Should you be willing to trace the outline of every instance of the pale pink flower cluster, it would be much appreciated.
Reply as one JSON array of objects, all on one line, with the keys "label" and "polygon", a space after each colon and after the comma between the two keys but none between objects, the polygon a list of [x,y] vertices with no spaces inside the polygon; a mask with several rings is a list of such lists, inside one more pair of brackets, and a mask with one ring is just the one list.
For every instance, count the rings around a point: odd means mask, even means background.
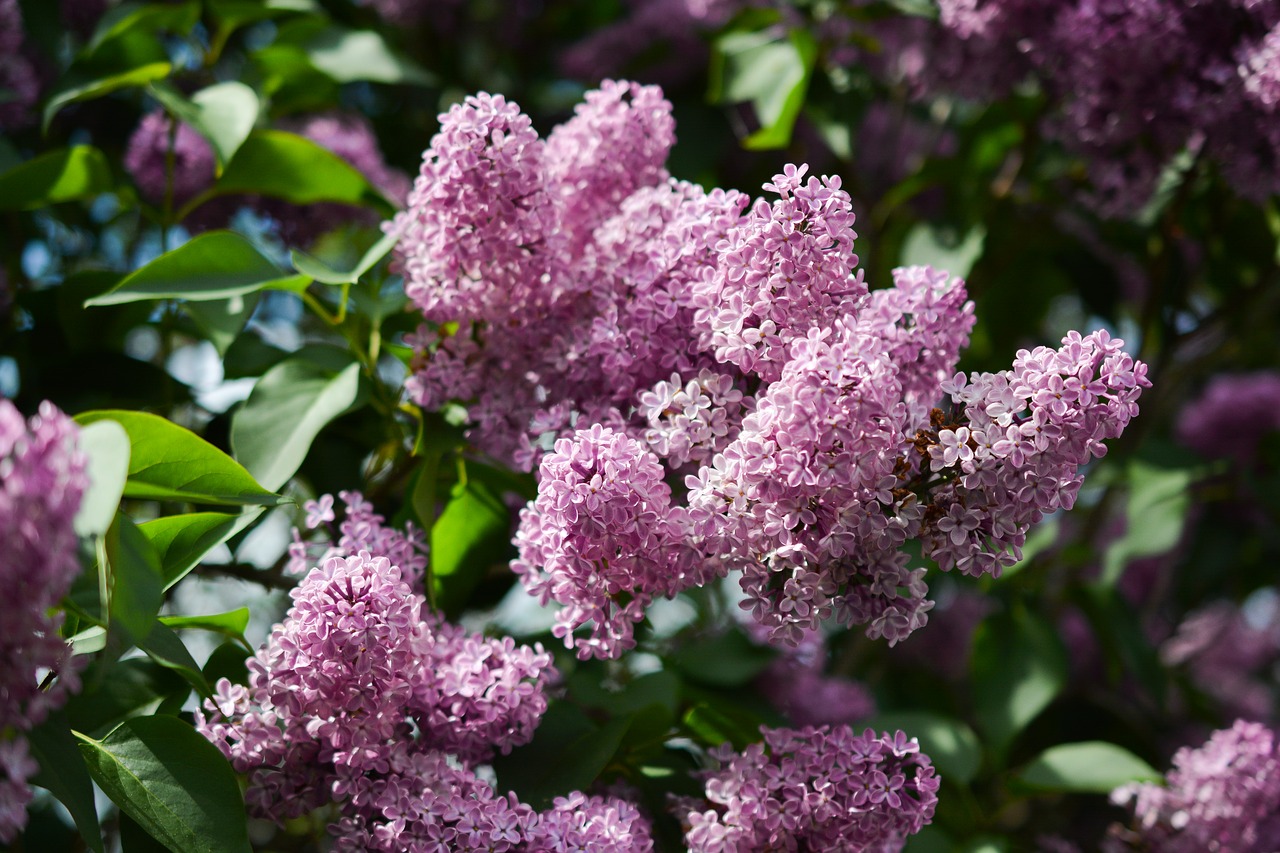
[{"label": "pale pink flower cluster", "polygon": [[253,812],[281,822],[334,802],[339,816],[331,828],[338,850],[539,851],[606,848],[639,853],[652,849],[648,826],[633,805],[614,797],[587,797],[576,793],[540,814],[510,795],[500,795],[476,773],[476,766],[529,740],[547,706],[546,688],[555,671],[542,647],[517,646],[510,638],[484,638],[427,613],[422,596],[413,592],[387,558],[364,552],[327,558],[292,591],[293,607],[249,663],[248,687],[221,680],[197,717],[197,726],[249,780],[248,801]]},{"label": "pale pink flower cluster", "polygon": [[37,769],[23,733],[38,725],[79,686],[78,671],[72,664],[69,645],[61,638],[62,614],[52,612],[66,594],[80,569],[74,520],[88,485],[85,456],[77,449],[79,428],[50,402],[42,404],[37,415],[27,421],[10,401],[0,398],[0,585],[7,591],[0,605],[0,750],[0,841],[9,842],[26,823],[25,807],[33,795],[27,780]]},{"label": "pale pink flower cluster", "polygon": [[1204,851],[1234,851],[1238,853],[1264,853],[1280,846],[1280,759],[1275,732],[1261,724],[1237,720],[1231,728],[1217,731],[1201,747],[1180,749],[1173,757],[1173,765],[1163,785],[1146,784],[1125,786],[1112,793],[1112,800],[1118,804],[1131,804],[1135,817],[1135,827],[1149,849],[1177,853],[1200,853]]},{"label": "pale pink flower cluster", "polygon": [[1023,351],[1009,372],[951,379],[975,318],[961,281],[927,266],[895,270],[893,287],[869,293],[855,254],[852,203],[836,177],[807,176],[807,166],[788,166],[765,187],[776,197],[749,205],[743,195],[667,181],[661,166],[671,139],[670,107],[653,88],[609,81],[544,143],[518,108],[499,96],[475,95],[443,116],[406,210],[391,226],[403,235],[397,251],[407,290],[428,321],[413,341],[419,353],[409,393],[422,406],[466,405],[475,447],[508,462],[539,469],[539,497],[522,515],[516,570],[536,596],[561,604],[556,631],[582,656],[614,656],[634,644],[633,627],[650,601],[736,570],[750,610],[776,641],[794,642],[830,617],[896,643],[924,624],[930,607],[922,567],[913,566],[904,545],[916,538],[943,568],[994,574],[1014,560],[1031,523],[1074,501],[1080,470],[1133,416],[1146,371],[1104,333],[1064,338],[1062,349]]},{"label": "pale pink flower cluster", "polygon": [[932,820],[940,779],[914,738],[908,739],[903,732],[877,735],[871,728],[857,735],[848,725],[799,729],[762,729],[764,740],[738,753],[728,744],[711,751],[721,767],[704,773],[705,799],[679,798],[673,808],[685,827],[685,841],[692,853],[751,853],[763,850],[900,851],[906,839]]}]

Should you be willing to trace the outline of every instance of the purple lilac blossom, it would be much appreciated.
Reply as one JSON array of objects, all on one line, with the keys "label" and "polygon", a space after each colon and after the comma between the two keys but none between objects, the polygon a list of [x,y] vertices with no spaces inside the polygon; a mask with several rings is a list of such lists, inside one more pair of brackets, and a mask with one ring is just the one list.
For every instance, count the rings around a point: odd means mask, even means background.
[{"label": "purple lilac blossom", "polygon": [[[186,123],[179,123],[175,132],[172,119],[164,111],[158,110],[145,115],[130,138],[123,162],[144,199],[154,205],[164,205],[172,182],[172,204],[176,209],[212,186],[215,179],[216,158],[211,146],[201,134]],[[170,173],[169,159],[172,148],[172,169]]]},{"label": "purple lilac blossom", "polygon": [[[69,589],[80,568],[74,519],[87,486],[86,460],[76,447],[78,427],[50,403],[42,404],[37,415],[26,421],[10,402],[0,398],[0,582],[8,593],[0,610],[0,661],[5,661],[0,673],[0,842],[8,842],[26,824],[25,806],[32,796],[27,780],[37,769],[23,736],[80,686],[67,643],[60,636],[62,613],[50,614]],[[40,686],[49,674],[58,676],[47,689]]]},{"label": "purple lilac blossom", "polygon": [[1241,464],[1249,464],[1257,454],[1259,445],[1268,433],[1280,432],[1280,372],[1256,372],[1247,374],[1223,375],[1214,377],[1199,396],[1184,407],[1176,423],[1176,435],[1183,444],[1210,458],[1231,458]]},{"label": "purple lilac blossom", "polygon": [[1269,719],[1275,716],[1272,670],[1280,658],[1280,609],[1273,608],[1266,621],[1256,625],[1239,606],[1229,602],[1216,602],[1192,611],[1160,647],[1161,660],[1169,667],[1185,666],[1195,686],[1213,698],[1227,717],[1239,716],[1251,719]]},{"label": "purple lilac blossom", "polygon": [[1197,748],[1183,747],[1173,757],[1173,767],[1166,776],[1165,785],[1145,784],[1127,785],[1112,792],[1112,800],[1119,805],[1131,804],[1135,818],[1134,828],[1148,848],[1168,853],[1199,853],[1210,850],[1258,853],[1275,850],[1280,843],[1280,763],[1275,732],[1261,724],[1238,719],[1231,728],[1214,732],[1207,743]]},{"label": "purple lilac blossom", "polygon": [[1214,159],[1240,194],[1261,199],[1280,188],[1280,132],[1272,118],[1275,108],[1280,10],[1275,4],[1192,0],[1001,0],[940,0],[942,34],[933,36],[934,67],[923,71],[925,89],[956,89],[955,80],[966,81],[961,90],[984,97],[999,95],[1031,76],[1047,94],[1051,107],[1043,125],[1048,134],[1090,164],[1090,200],[1105,215],[1130,215],[1148,201],[1164,166],[1183,149]]},{"label": "purple lilac blossom", "polygon": [[902,733],[878,735],[869,729],[859,736],[848,726],[795,729],[762,729],[764,740],[738,753],[728,744],[711,751],[721,768],[703,772],[706,799],[680,798],[672,806],[685,828],[685,841],[692,853],[742,853],[770,849],[798,849],[839,851],[900,850],[907,838],[932,821],[940,781],[928,757],[919,752],[918,742]]},{"label": "purple lilac blossom", "polygon": [[22,53],[25,36],[21,11],[17,0],[0,0],[0,131],[19,130],[34,124],[36,118],[35,103],[39,96],[40,82],[36,69]]},{"label": "purple lilac blossom", "polygon": [[[869,292],[856,262],[851,200],[836,177],[806,177],[807,166],[787,166],[750,210],[742,194],[702,190],[666,179],[660,163],[670,139],[669,107],[653,89],[610,82],[544,144],[518,107],[499,96],[475,95],[442,116],[407,209],[389,227],[404,234],[396,253],[408,293],[428,321],[411,341],[417,352],[408,392],[426,409],[456,402],[466,406],[474,448],[524,468],[543,462],[538,499],[522,516],[516,570],[541,601],[561,604],[556,632],[582,656],[615,655],[635,642],[632,631],[650,600],[734,571],[747,595],[743,605],[780,642],[794,642],[829,617],[895,643],[925,624],[930,606],[923,574],[902,546],[918,538],[943,568],[992,575],[1016,559],[1030,524],[1073,502],[1082,467],[1133,418],[1146,371],[1104,333],[1067,336],[1060,350],[1022,351],[1009,372],[951,378],[975,318],[962,281],[926,266],[895,270],[893,287]],[[636,484],[622,489],[609,471],[629,470]]]},{"label": "purple lilac blossom", "polygon": [[401,576],[415,590],[420,590],[428,561],[428,546],[425,533],[410,521],[403,532],[386,524],[383,516],[375,512],[372,504],[358,491],[342,491],[338,495],[344,507],[342,519],[337,525],[337,540],[332,539],[335,517],[333,495],[325,495],[304,504],[305,527],[312,531],[325,531],[320,539],[304,539],[300,531],[295,528],[285,573],[300,576],[329,557],[350,555],[365,551],[385,557],[400,570]]}]

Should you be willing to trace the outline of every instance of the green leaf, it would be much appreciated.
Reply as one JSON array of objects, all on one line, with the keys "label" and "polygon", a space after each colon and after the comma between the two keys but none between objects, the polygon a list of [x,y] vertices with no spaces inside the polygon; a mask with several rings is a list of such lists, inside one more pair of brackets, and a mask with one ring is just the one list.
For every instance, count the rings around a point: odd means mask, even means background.
[{"label": "green leaf", "polygon": [[321,12],[314,0],[207,0],[206,4],[211,14],[218,20],[220,28],[229,33],[244,25],[289,14]]},{"label": "green leaf", "polygon": [[128,435],[120,425],[113,421],[100,421],[84,427],[80,433],[79,444],[87,459],[87,473],[89,488],[85,493],[75,519],[75,528],[78,535],[84,537],[103,534],[107,531],[115,517],[128,475],[131,444]]},{"label": "green leaf", "polygon": [[163,83],[152,86],[152,92],[173,115],[190,125],[208,140],[216,156],[218,174],[230,162],[253,129],[258,117],[260,106],[257,94],[248,86],[235,80],[212,85],[195,93],[188,98],[173,86]]},{"label": "green leaf", "polygon": [[0,211],[28,210],[68,201],[91,197],[110,191],[113,187],[110,168],[104,154],[92,146],[78,145],[68,148],[53,150],[18,165],[0,174]]},{"label": "green leaf", "polygon": [[230,611],[217,614],[186,616],[168,616],[160,617],[160,623],[175,629],[199,629],[227,635],[233,638],[242,638],[249,622],[250,612],[246,606]]},{"label": "green leaf", "polygon": [[558,701],[548,709],[531,743],[495,760],[493,764],[501,785],[516,792],[522,800],[537,809],[548,807],[555,796],[563,796],[574,790],[584,791],[590,788],[618,752],[632,722],[630,717],[613,720],[598,729],[578,709]]},{"label": "green leaf", "polygon": [[1030,788],[1053,791],[1106,794],[1125,784],[1133,782],[1159,782],[1162,778],[1160,773],[1128,750],[1114,744],[1100,741],[1088,741],[1055,746],[1043,752],[1018,772],[1014,778]]},{"label": "green leaf", "polygon": [[69,811],[84,842],[99,853],[104,853],[102,834],[95,805],[92,782],[69,725],[65,710],[60,710],[49,715],[42,724],[26,735],[33,756],[39,764],[39,770],[30,782],[50,791]]},{"label": "green leaf", "polygon": [[126,70],[98,75],[91,73],[77,73],[75,68],[60,82],[47,100],[43,116],[43,128],[46,132],[54,116],[65,106],[74,102],[92,99],[123,88],[145,86],[152,82],[166,78],[172,70],[171,63],[163,61],[157,61],[143,64]]},{"label": "green leaf", "polygon": [[472,480],[454,487],[451,498],[431,529],[431,572],[437,604],[448,612],[452,612],[463,605],[487,569],[506,555],[509,545],[510,513],[500,497],[484,483]]},{"label": "green leaf", "polygon": [[387,214],[393,211],[392,207],[359,171],[338,155],[304,137],[278,130],[254,130],[229,164],[212,192],[216,194],[257,194],[279,198],[297,204],[332,202],[372,206]]},{"label": "green leaf", "polygon": [[727,702],[715,704],[701,701],[688,710],[683,717],[682,724],[689,733],[706,747],[714,747],[729,743],[739,750],[762,739],[758,721]]},{"label": "green leaf", "polygon": [[161,31],[165,31],[182,34],[190,31],[199,19],[199,3],[191,2],[172,4],[126,2],[109,9],[103,14],[85,48],[85,53],[94,54],[107,42],[130,32],[152,36]]},{"label": "green leaf", "polygon": [[1065,652],[1049,623],[1034,616],[1021,607],[1017,607],[1010,613],[999,613],[988,618],[979,627],[974,638],[971,663],[973,699],[979,725],[984,731],[995,754],[1000,758],[1018,733],[1056,697],[1066,683],[1067,667]]},{"label": "green leaf", "polygon": [[360,399],[360,366],[349,353],[334,349],[316,348],[302,351],[271,368],[257,383],[249,398],[232,419],[230,440],[237,459],[266,486],[279,489],[298,471],[316,437],[332,421],[355,407]]},{"label": "green leaf", "polygon": [[293,263],[298,272],[322,283],[336,285],[356,282],[388,254],[399,240],[400,234],[390,233],[385,235],[363,255],[357,264],[350,271],[337,271],[319,260],[297,249],[290,251]]},{"label": "green leaf", "polygon": [[1171,549],[1180,541],[1191,502],[1190,486],[1200,477],[1200,472],[1192,468],[1165,468],[1135,459],[1127,470],[1129,493],[1126,510],[1127,526],[1125,533],[1107,548],[1100,583],[1111,586],[1119,579],[1128,563],[1133,559],[1163,553]]},{"label": "green leaf", "polygon": [[223,300],[205,301],[189,301],[182,303],[182,307],[214,346],[220,356],[224,356],[230,347],[240,335],[258,305],[260,294],[252,293],[245,296],[238,296]]},{"label": "green leaf", "polygon": [[125,496],[142,499],[183,501],[223,505],[278,505],[286,500],[259,485],[243,467],[217,448],[177,424],[152,414],[121,410],[98,410],[81,414],[74,419],[82,425],[109,419],[120,423],[129,435],[132,447]]},{"label": "green leaf", "polygon": [[240,516],[221,513],[194,513],[169,516],[142,523],[138,528],[152,544],[160,558],[164,589],[168,590],[191,571],[209,551],[226,541],[234,532]]},{"label": "green leaf", "polygon": [[204,698],[212,694],[200,668],[179,636],[169,627],[158,620],[148,635],[137,645],[156,663],[175,672],[185,680]]},{"label": "green leaf", "polygon": [[98,660],[90,666],[107,669],[105,678],[97,678],[91,668],[83,680],[87,684],[97,683],[97,689],[71,697],[65,707],[72,729],[92,735],[108,731],[128,717],[153,713],[160,703],[168,697],[179,694],[185,697],[190,695],[190,685],[174,671],[145,658],[132,658],[111,663]]},{"label": "green leaf", "polygon": [[128,643],[137,643],[149,635],[156,623],[156,617],[163,602],[163,588],[159,558],[150,543],[127,516],[120,512],[105,537],[105,551],[111,579],[111,590],[108,612],[108,638],[119,637]]},{"label": "green leaf", "polygon": [[306,287],[307,277],[292,275],[282,270],[265,256],[248,239],[229,231],[213,231],[200,235],[145,265],[124,278],[116,287],[85,302],[86,307],[110,305],[146,300],[175,298],[196,301],[221,300],[265,289],[299,290]]},{"label": "green leaf", "polygon": [[380,34],[370,30],[349,30],[338,27],[327,27],[304,42],[303,47],[312,65],[338,83],[365,81],[391,84],[434,85],[436,79],[419,65],[393,51]]},{"label": "green leaf", "polygon": [[153,716],[128,720],[100,741],[76,732],[81,752],[95,781],[116,804],[152,836],[177,853],[250,853],[246,816],[240,790],[232,769],[216,747],[177,717]]},{"label": "green leaf", "polygon": [[731,32],[715,42],[711,74],[711,100],[721,103],[752,103],[761,128],[743,140],[743,147],[753,150],[782,148],[789,144],[795,123],[802,109],[818,53],[817,43],[807,31],[798,29],[791,31],[786,38],[781,38],[772,29],[759,32]]},{"label": "green leaf", "polygon": [[751,642],[741,631],[732,630],[713,638],[700,642],[691,642],[671,655],[670,661],[673,666],[690,679],[710,686],[730,688],[743,686],[757,676],[776,657],[773,652]]},{"label": "green leaf", "polygon": [[907,736],[917,738],[921,745],[921,751],[929,756],[943,779],[962,786],[973,780],[980,766],[982,755],[981,744],[972,729],[961,721],[939,714],[928,712],[903,711],[882,713],[859,725],[882,731],[902,730]]}]

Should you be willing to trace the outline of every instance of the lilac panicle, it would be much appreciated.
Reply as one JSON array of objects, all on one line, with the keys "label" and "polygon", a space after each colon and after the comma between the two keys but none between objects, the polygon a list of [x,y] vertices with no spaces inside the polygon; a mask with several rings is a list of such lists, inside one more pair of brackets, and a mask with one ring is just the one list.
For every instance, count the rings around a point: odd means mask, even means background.
[{"label": "lilac panicle", "polygon": [[[7,592],[0,610],[0,715],[0,834],[0,841],[9,841],[26,824],[25,807],[32,794],[26,780],[37,770],[23,736],[79,687],[78,673],[70,658],[70,648],[60,635],[62,613],[50,613],[67,593],[80,568],[74,519],[88,485],[85,456],[77,449],[78,427],[51,403],[43,403],[35,416],[26,421],[10,401],[0,398],[0,583]],[[40,686],[48,674],[58,676],[47,689]]]},{"label": "lilac panicle", "polygon": [[1111,793],[1113,802],[1132,805],[1136,829],[1150,849],[1178,853],[1189,853],[1212,850],[1260,853],[1277,849],[1280,844],[1280,759],[1275,732],[1260,723],[1237,720],[1231,728],[1217,731],[1201,747],[1180,749],[1173,757],[1173,767],[1166,776],[1165,785],[1129,784]]},{"label": "lilac panicle", "polygon": [[[164,204],[171,174],[172,188],[172,202],[177,208],[214,184],[216,159],[212,147],[202,135],[186,123],[179,123],[174,131],[172,119],[162,109],[146,114],[129,140],[123,163],[143,196],[150,204]],[[172,155],[172,172],[168,164]]]},{"label": "lilac panicle", "polygon": [[1250,463],[1257,454],[1258,446],[1268,433],[1280,432],[1280,372],[1262,371],[1248,374],[1222,375],[1214,377],[1199,396],[1187,404],[1179,415],[1176,426],[1176,435],[1183,444],[1210,458],[1230,457],[1243,464]]},{"label": "lilac panicle", "polygon": [[909,739],[902,733],[877,735],[872,729],[856,735],[848,725],[799,729],[762,729],[764,740],[738,753],[728,744],[711,751],[721,768],[703,773],[705,799],[680,798],[672,806],[685,828],[685,841],[692,853],[742,853],[770,849],[797,849],[841,851],[900,850],[907,838],[932,821],[940,779],[914,738]]},{"label": "lilac panicle", "polygon": [[[358,491],[342,491],[338,495],[344,506],[343,516],[337,530],[339,536],[335,542],[330,535],[317,541],[303,538],[299,530],[294,530],[294,540],[289,549],[289,560],[285,567],[285,573],[300,576],[330,556],[358,554],[362,550],[388,558],[411,588],[420,590],[427,565],[429,549],[424,532],[409,521],[404,532],[387,525],[383,516],[375,512],[372,504]],[[331,529],[335,519],[333,495],[326,495],[305,504],[305,527],[311,530]]]}]

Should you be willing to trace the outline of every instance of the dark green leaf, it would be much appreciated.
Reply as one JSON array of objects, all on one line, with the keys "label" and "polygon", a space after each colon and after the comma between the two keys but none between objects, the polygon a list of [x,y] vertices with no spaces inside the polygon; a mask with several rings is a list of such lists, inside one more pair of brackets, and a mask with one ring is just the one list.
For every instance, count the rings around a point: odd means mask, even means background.
[{"label": "dark green leaf", "polygon": [[120,89],[130,87],[141,87],[168,76],[173,68],[169,62],[155,61],[127,69],[101,75],[90,73],[77,73],[74,68],[59,83],[46,102],[43,117],[43,126],[46,131],[56,113],[70,103],[96,98]]},{"label": "dark green leaf", "polygon": [[92,197],[111,190],[113,186],[110,169],[105,156],[97,149],[84,144],[68,148],[53,150],[14,167],[0,174],[0,211],[35,209],[57,203]]},{"label": "dark green leaf", "polygon": [[111,637],[118,636],[129,644],[136,644],[151,632],[163,600],[163,586],[159,558],[151,544],[128,517],[120,512],[105,536],[105,551],[110,572],[111,584],[108,624],[109,643]]},{"label": "dark green leaf", "polygon": [[226,352],[239,336],[258,305],[260,294],[252,293],[242,297],[239,296],[224,300],[208,301],[189,301],[182,303],[182,307],[214,346],[220,356],[225,356]]},{"label": "dark green leaf", "polygon": [[1141,461],[1134,461],[1129,467],[1127,474],[1129,494],[1126,512],[1128,523],[1125,533],[1107,548],[1101,581],[1109,585],[1117,582],[1129,560],[1166,552],[1175,546],[1181,538],[1191,501],[1190,486],[1201,474],[1192,468],[1163,468]]},{"label": "dark green leaf", "polygon": [[731,32],[716,42],[712,68],[711,100],[723,103],[752,103],[761,128],[743,141],[743,147],[755,150],[781,148],[789,144],[795,123],[802,109],[818,53],[817,44],[807,30],[792,30],[786,38],[779,38],[773,28],[759,32]]},{"label": "dark green leaf", "polygon": [[259,380],[249,398],[232,419],[231,444],[237,458],[268,488],[281,488],[297,472],[316,437],[330,422],[356,407],[361,397],[360,366],[350,354],[342,351],[317,348],[300,352],[273,367]]},{"label": "dark green leaf", "polygon": [[870,727],[879,732],[901,730],[908,736],[919,739],[922,752],[929,756],[943,779],[962,786],[967,784],[975,777],[981,762],[981,745],[975,733],[966,724],[953,718],[929,712],[902,711],[878,714],[870,720],[859,723],[859,728]]},{"label": "dark green leaf", "polygon": [[214,189],[215,194],[257,194],[280,198],[298,204],[321,202],[337,202],[358,205],[370,205],[389,213],[393,209],[361,173],[338,155],[304,137],[278,130],[255,130],[248,138],[231,161]]},{"label": "dark green leaf", "polygon": [[389,233],[384,236],[362,256],[359,262],[350,271],[336,271],[321,261],[296,249],[291,252],[293,263],[298,272],[322,283],[335,284],[353,283],[370,270],[392,250],[399,238],[399,233]]},{"label": "dark green leaf", "polygon": [[687,711],[682,721],[684,728],[697,740],[707,747],[716,747],[726,743],[732,744],[734,748],[740,750],[762,738],[758,722],[729,703],[716,703],[700,702]]},{"label": "dark green leaf", "polygon": [[1001,756],[1019,732],[1053,700],[1065,685],[1067,674],[1066,655],[1048,622],[1036,618],[1020,606],[1011,613],[1000,613],[988,618],[979,626],[974,639],[971,664],[973,698],[978,720],[997,756]]},{"label": "dark green leaf", "polygon": [[561,702],[553,704],[544,716],[533,742],[493,761],[501,789],[509,788],[517,793],[521,800],[537,808],[547,808],[555,796],[563,796],[574,790],[585,791],[596,781],[617,753],[631,724],[631,718],[616,719],[597,729],[578,709]]},{"label": "dark green leaf", "polygon": [[773,652],[751,642],[741,631],[732,630],[713,638],[700,642],[691,642],[674,653],[670,659],[672,665],[691,680],[717,687],[739,687],[748,683],[768,665],[774,657]]},{"label": "dark green leaf", "polygon": [[234,532],[239,516],[221,513],[195,513],[169,516],[142,523],[139,528],[152,544],[160,558],[165,590],[169,589],[194,568],[207,553],[227,540]]},{"label": "dark green leaf", "polygon": [[199,629],[227,635],[233,638],[242,638],[249,621],[250,613],[248,607],[241,607],[234,610],[217,614],[186,616],[161,616],[159,622],[173,629]]},{"label": "dark green leaf", "polygon": [[76,517],[75,524],[77,534],[83,537],[105,534],[115,517],[128,475],[130,454],[130,441],[122,426],[113,421],[100,421],[84,427],[80,434],[80,447],[87,457],[87,472],[89,487],[85,493]]},{"label": "dark green leaf", "polygon": [[475,587],[486,569],[503,558],[509,547],[510,514],[499,496],[482,482],[472,480],[456,486],[449,501],[431,529],[431,570],[437,604],[449,612],[461,606]]},{"label": "dark green leaf", "polygon": [[77,732],[82,753],[95,781],[118,806],[155,838],[177,853],[249,853],[247,822],[240,790],[231,768],[217,748],[178,717],[153,716],[128,720],[100,742]]},{"label": "dark green leaf", "polygon": [[97,52],[107,41],[131,32],[151,36],[162,31],[182,34],[190,31],[199,18],[199,3],[191,2],[173,4],[125,2],[108,10],[103,14],[86,46],[85,51],[90,54]]},{"label": "dark green leaf", "polygon": [[262,254],[250,241],[230,231],[212,231],[198,236],[179,247],[159,257],[127,276],[114,289],[86,301],[86,307],[118,304],[144,300],[175,298],[196,301],[227,299],[265,289],[299,290],[305,288],[308,278],[286,273]]},{"label": "dark green leaf", "polygon": [[281,503],[283,499],[260,486],[244,468],[221,451],[189,431],[166,419],[146,413],[120,410],[99,410],[78,415],[75,420],[82,425],[109,419],[120,423],[129,435],[132,446],[128,481],[124,490],[127,497],[158,500],[173,500],[224,505],[248,504],[269,506]]},{"label": "dark green leaf", "polygon": [[1098,741],[1088,741],[1055,746],[1045,751],[1018,772],[1015,778],[1026,786],[1044,790],[1106,794],[1123,785],[1132,782],[1160,782],[1161,774],[1137,756],[1115,744]]},{"label": "dark green leaf", "polygon": [[[106,732],[128,717],[151,713],[167,697],[174,695],[190,696],[190,685],[174,671],[145,658],[132,658],[114,662],[96,660],[85,674],[84,684],[97,684],[96,689],[73,696],[67,701],[66,710],[72,729],[92,735]],[[105,677],[98,677],[93,669],[106,669]]]},{"label": "dark green leaf", "polygon": [[252,131],[257,120],[260,106],[257,94],[245,84],[235,81],[215,84],[192,94],[189,99],[171,85],[157,84],[152,91],[171,113],[191,126],[208,140],[216,156],[219,173],[231,160]]},{"label": "dark green leaf", "polygon": [[370,30],[353,31],[337,27],[327,27],[307,40],[303,47],[312,65],[338,83],[361,81],[395,84],[433,85],[435,81],[432,75],[415,63],[393,51],[380,34]]},{"label": "dark green leaf", "polygon": [[95,806],[92,782],[63,709],[49,715],[42,724],[28,733],[27,738],[33,756],[39,764],[39,770],[30,782],[50,791],[69,811],[83,839],[94,850],[103,853],[104,849],[101,830]]},{"label": "dark green leaf", "polygon": [[137,645],[154,661],[164,667],[174,671],[185,679],[202,697],[208,697],[211,691],[198,665],[178,635],[169,627],[161,622],[156,622],[148,636]]}]

